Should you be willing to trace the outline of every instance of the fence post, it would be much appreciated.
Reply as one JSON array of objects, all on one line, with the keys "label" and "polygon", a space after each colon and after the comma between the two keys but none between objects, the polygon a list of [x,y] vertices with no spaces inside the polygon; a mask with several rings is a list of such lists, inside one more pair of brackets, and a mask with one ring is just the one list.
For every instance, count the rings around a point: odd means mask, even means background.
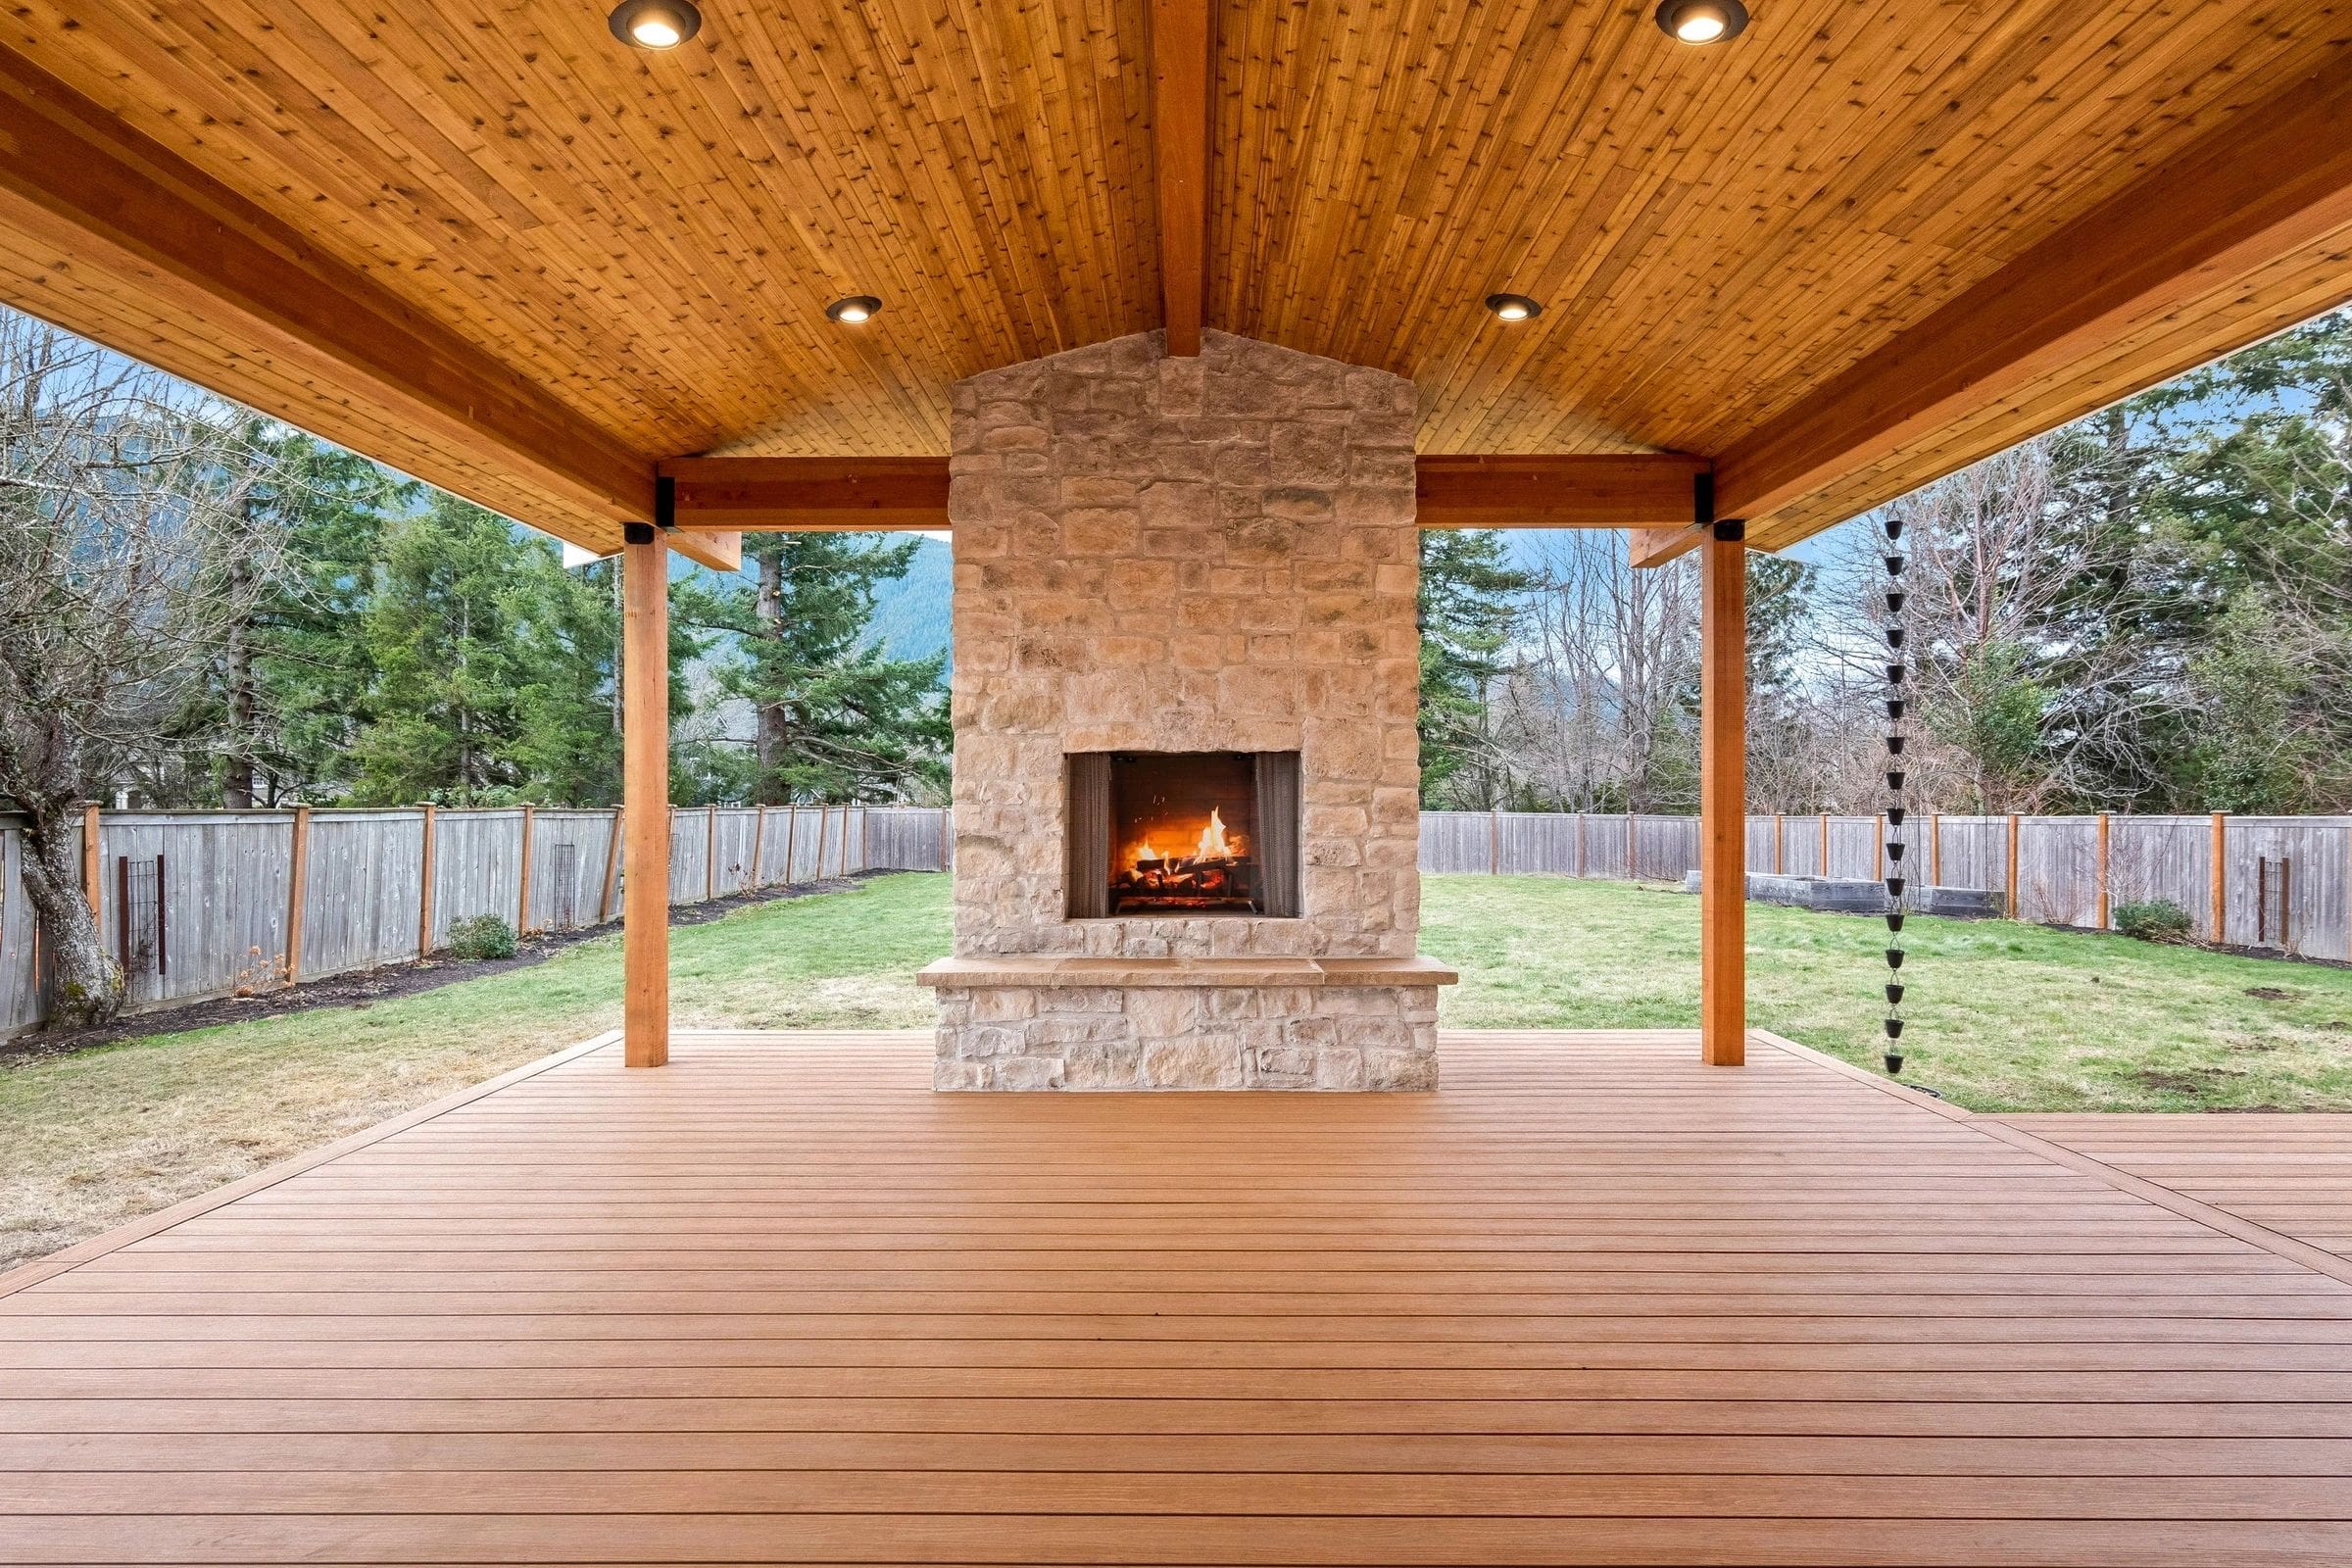
[{"label": "fence post", "polygon": [[2227,854],[2227,814],[2216,810],[2210,816],[2210,868],[2211,941],[2217,946],[2224,944],[2226,932],[2228,876]]},{"label": "fence post", "polygon": [[764,833],[765,804],[756,805],[755,835],[750,874],[750,891],[755,893],[760,889]]},{"label": "fence post", "polygon": [[612,916],[612,908],[620,868],[623,826],[623,808],[616,807],[612,808],[608,850],[608,858],[600,903],[599,924],[608,923]]},{"label": "fence post", "polygon": [[1831,819],[1829,813],[1825,812],[1820,815],[1819,823],[1820,857],[1817,874],[1825,880],[1831,876]]},{"label": "fence post", "polygon": [[306,804],[295,806],[292,829],[286,955],[286,984],[298,983],[301,973],[303,928],[307,890],[307,865],[312,808]]},{"label": "fence post", "polygon": [[2102,811],[2097,817],[2095,883],[2096,889],[2095,927],[2103,931],[2108,927],[2110,912],[2110,815]]},{"label": "fence post", "polygon": [[716,837],[715,804],[706,807],[707,823],[706,867],[706,903],[715,899]]},{"label": "fence post", "polygon": [[1929,839],[1930,858],[1929,883],[1933,886],[1941,886],[1940,865],[1940,818],[1938,813],[1931,813],[1929,817]]},{"label": "fence post", "polygon": [[101,850],[100,807],[92,801],[83,807],[82,868],[85,898],[94,926],[102,933]]},{"label": "fence post", "polygon": [[1500,871],[1499,808],[1490,810],[1490,875],[1498,875]]},{"label": "fence post", "polygon": [[1776,811],[1774,818],[1773,847],[1773,870],[1775,875],[1785,874],[1784,854],[1785,826],[1785,815]]},{"label": "fence post", "polygon": [[1886,818],[1883,812],[1875,817],[1874,838],[1874,880],[1884,881],[1886,876]]},{"label": "fence post", "polygon": [[788,802],[785,807],[787,817],[787,840],[783,870],[783,884],[789,887],[793,880],[795,869],[795,851],[797,836],[798,807]]},{"label": "fence post", "polygon": [[531,904],[531,879],[533,863],[535,806],[526,803],[522,808],[520,830],[520,860],[518,880],[518,902],[515,931],[518,938],[528,934]]},{"label": "fence post", "polygon": [[860,872],[872,870],[871,832],[870,808],[859,808],[860,835]]},{"label": "fence post", "polygon": [[1586,824],[1586,814],[1580,811],[1575,816],[1576,874],[1579,879],[1585,879],[1588,874],[1588,861]]},{"label": "fence post", "polygon": [[1635,817],[1629,805],[1625,815],[1626,837],[1627,880],[1638,880],[1637,856],[1638,849]]},{"label": "fence post", "polygon": [[952,808],[942,808],[939,812],[940,871],[947,872],[952,869]]},{"label": "fence post", "polygon": [[2020,918],[2021,905],[2019,883],[2020,816],[2013,812],[2008,815],[2007,869],[2007,894],[2008,917],[2014,920]]},{"label": "fence post", "polygon": [[436,805],[424,802],[422,825],[417,956],[420,961],[429,956],[432,930],[435,869]]}]

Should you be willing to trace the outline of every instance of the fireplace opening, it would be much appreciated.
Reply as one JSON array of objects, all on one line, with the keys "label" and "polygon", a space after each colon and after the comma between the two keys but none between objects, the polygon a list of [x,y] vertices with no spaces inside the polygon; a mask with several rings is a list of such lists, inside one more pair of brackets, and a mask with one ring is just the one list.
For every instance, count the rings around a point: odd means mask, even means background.
[{"label": "fireplace opening", "polygon": [[1074,918],[1242,915],[1296,917],[1298,911],[1298,753],[1167,753],[1126,751],[1069,756],[1067,873],[1069,914]]}]

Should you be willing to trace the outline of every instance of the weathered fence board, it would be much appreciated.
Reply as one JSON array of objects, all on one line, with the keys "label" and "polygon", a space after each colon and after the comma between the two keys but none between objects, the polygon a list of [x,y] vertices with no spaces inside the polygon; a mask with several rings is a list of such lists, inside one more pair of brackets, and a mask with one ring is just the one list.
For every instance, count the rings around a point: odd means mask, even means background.
[{"label": "weathered fence board", "polygon": [[[291,904],[292,811],[238,812],[108,812],[102,817],[100,923],[111,950],[128,952],[134,1007],[281,983]],[[2189,912],[2199,938],[2215,938],[2211,816],[2110,816],[2103,864],[2099,817],[2018,817],[1997,816],[1929,815],[1911,823],[1909,870],[1925,880],[2016,896],[2022,919],[2085,927],[2132,903],[2166,899]],[[791,883],[803,884],[869,869],[946,870],[953,864],[953,813],[936,808],[674,808],[671,896],[680,905]],[[312,811],[300,955],[303,979],[416,957],[425,814],[414,808]],[[2352,960],[2352,818],[2226,818],[2221,940],[2329,959]],[[1428,871],[1678,881],[1697,864],[1698,823],[1690,816],[1426,811],[1420,820],[1421,869]],[[539,808],[532,813],[528,924],[533,932],[579,929],[619,911],[614,811]],[[517,808],[434,813],[432,946],[470,915],[522,916],[522,810]],[[1745,859],[1751,871],[1866,879],[1881,874],[1879,820],[1871,816],[1750,815]],[[0,816],[0,1037],[39,1022],[47,1006],[39,931],[22,883],[22,827]],[[154,930],[154,893],[159,892],[166,930]],[[126,931],[121,889],[133,890]]]},{"label": "weathered fence board", "polygon": [[[238,812],[107,812],[102,815],[99,922],[110,952],[126,955],[127,999],[133,1009],[282,985],[289,956],[295,812],[259,810]],[[309,816],[299,979],[417,958],[425,861],[425,812],[411,808],[374,810],[315,808]],[[673,810],[672,901],[686,906],[751,889],[757,835],[760,887],[816,879],[842,876],[867,869],[866,846],[905,844],[928,853],[921,867],[936,870],[947,834],[944,811],[908,810],[909,826],[890,826],[890,812],[811,808]],[[452,925],[480,913],[522,922],[523,808],[434,811],[432,825],[430,947],[444,946]],[[619,914],[620,870],[612,856],[617,814],[609,809],[537,808],[531,811],[529,931],[572,930],[602,921]],[[20,820],[0,815],[0,1038],[40,1023],[49,1004],[39,930],[22,882],[23,835]]]}]

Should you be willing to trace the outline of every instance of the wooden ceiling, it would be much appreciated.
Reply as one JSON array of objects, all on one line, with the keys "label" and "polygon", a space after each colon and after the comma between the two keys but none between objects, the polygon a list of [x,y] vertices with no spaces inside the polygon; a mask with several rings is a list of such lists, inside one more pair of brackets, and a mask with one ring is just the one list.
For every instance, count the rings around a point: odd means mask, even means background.
[{"label": "wooden ceiling", "polygon": [[[680,455],[870,457],[944,453],[949,385],[978,370],[1161,324],[1168,147],[1154,146],[1152,46],[1197,0],[1004,0],[958,5],[707,2],[701,35],[665,55],[618,46],[598,1],[20,0],[0,30],[0,297],[586,544],[610,546],[620,517],[648,515],[654,462]],[[1673,44],[1640,4],[1571,0],[1222,0],[1207,72],[1205,323],[1412,376],[1423,393],[1423,450],[1440,454],[1693,453],[1752,472],[1871,379],[1907,381],[1903,343],[1968,338],[1954,302],[1984,297],[2090,216],[2147,208],[2175,167],[2291,104],[2352,89],[2347,5],[1758,0],[1744,35],[1707,50]],[[1988,379],[1974,375],[1862,444],[1821,438],[1755,490],[1758,543],[1778,546],[1991,450],[2352,295],[2352,160],[2323,132],[2310,154],[2321,184],[2252,251],[2182,256],[2195,283],[2143,291]],[[1504,327],[1478,306],[1499,288],[1546,302],[1536,321]],[[883,315],[855,330],[825,320],[823,306],[853,292],[882,296]]]}]

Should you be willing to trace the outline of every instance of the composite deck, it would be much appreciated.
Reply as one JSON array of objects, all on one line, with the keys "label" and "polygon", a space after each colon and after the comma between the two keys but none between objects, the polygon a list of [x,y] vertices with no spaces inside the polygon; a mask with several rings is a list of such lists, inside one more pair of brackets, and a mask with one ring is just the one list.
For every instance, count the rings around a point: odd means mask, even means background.
[{"label": "composite deck", "polygon": [[1991,1119],[1969,1119],[1760,1038],[1744,1070],[1702,1069],[1688,1035],[1449,1035],[1436,1096],[947,1097],[929,1093],[927,1036],[682,1036],[666,1070],[626,1074],[614,1047],[586,1050],[24,1275],[0,1301],[0,1552],[8,1562],[1803,1563],[2339,1564],[2352,1560],[2352,1287],[2283,1236]]}]

